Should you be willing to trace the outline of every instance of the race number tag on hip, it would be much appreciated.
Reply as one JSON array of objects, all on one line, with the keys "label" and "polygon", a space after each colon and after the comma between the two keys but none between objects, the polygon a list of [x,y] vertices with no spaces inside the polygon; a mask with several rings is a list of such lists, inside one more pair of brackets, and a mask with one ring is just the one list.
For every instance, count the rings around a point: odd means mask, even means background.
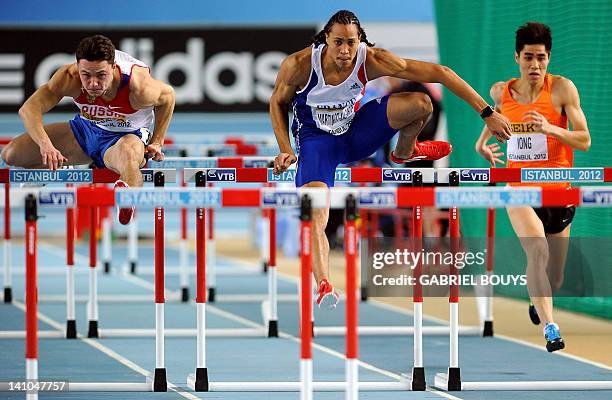
[{"label": "race number tag on hip", "polygon": [[536,134],[513,134],[508,142],[507,151],[508,160],[517,162],[530,161],[537,161],[548,160],[548,151],[546,135],[534,133]]}]

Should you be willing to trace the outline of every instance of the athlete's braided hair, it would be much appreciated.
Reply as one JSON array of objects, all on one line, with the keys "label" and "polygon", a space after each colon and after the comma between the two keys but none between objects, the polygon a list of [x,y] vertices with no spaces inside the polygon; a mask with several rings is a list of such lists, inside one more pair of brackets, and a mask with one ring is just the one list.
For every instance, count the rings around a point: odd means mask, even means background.
[{"label": "athlete's braided hair", "polygon": [[375,45],[367,40],[367,36],[365,32],[361,26],[359,20],[356,15],[352,12],[347,10],[340,10],[333,15],[322,30],[314,36],[312,38],[312,43],[316,45],[322,44],[326,42],[326,35],[330,32],[332,27],[334,23],[343,24],[341,25],[355,24],[358,29],[360,37],[360,41],[366,43],[369,47],[373,47]]}]

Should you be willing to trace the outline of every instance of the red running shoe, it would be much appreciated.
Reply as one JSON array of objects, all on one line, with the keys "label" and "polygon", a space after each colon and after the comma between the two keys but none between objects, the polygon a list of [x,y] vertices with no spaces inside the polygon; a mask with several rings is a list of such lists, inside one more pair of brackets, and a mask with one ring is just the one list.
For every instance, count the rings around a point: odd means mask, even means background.
[{"label": "red running shoe", "polygon": [[320,283],[317,293],[318,295],[316,302],[319,307],[324,307],[330,309],[335,309],[339,300],[339,295],[332,285],[328,281],[327,279],[323,279]]},{"label": "red running shoe", "polygon": [[[118,218],[119,222],[123,225],[128,225],[132,221],[135,211],[135,207],[129,208],[118,208]],[[121,180],[117,180],[114,185],[114,188],[130,187],[125,182]]]},{"label": "red running shoe", "polygon": [[412,155],[407,159],[402,159],[395,156],[393,150],[390,155],[390,158],[394,163],[401,164],[408,162],[422,160],[437,160],[447,156],[452,152],[452,146],[450,143],[442,141],[427,141],[419,142],[417,141]]}]

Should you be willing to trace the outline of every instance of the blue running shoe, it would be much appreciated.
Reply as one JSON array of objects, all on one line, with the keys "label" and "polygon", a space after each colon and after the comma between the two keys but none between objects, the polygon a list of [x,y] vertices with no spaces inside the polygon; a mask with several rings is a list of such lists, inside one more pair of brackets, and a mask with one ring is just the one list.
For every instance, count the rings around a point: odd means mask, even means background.
[{"label": "blue running shoe", "polygon": [[563,339],[561,338],[558,325],[554,323],[547,323],[544,329],[544,335],[547,342],[546,347],[548,352],[552,352],[563,349],[565,346]]},{"label": "blue running shoe", "polygon": [[529,315],[531,322],[535,325],[539,325],[541,322],[538,314],[536,309],[534,305],[530,301],[529,306]]}]

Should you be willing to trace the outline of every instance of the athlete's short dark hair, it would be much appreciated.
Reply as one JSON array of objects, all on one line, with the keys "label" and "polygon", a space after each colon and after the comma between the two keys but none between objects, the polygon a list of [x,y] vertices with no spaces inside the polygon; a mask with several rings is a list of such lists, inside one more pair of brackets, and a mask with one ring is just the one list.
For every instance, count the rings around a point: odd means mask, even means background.
[{"label": "athlete's short dark hair", "polygon": [[102,35],[94,35],[82,39],[76,49],[76,58],[77,62],[82,59],[89,61],[107,61],[111,64],[114,64],[115,54],[115,47],[110,39]]},{"label": "athlete's short dark hair", "polygon": [[519,27],[516,33],[516,41],[515,46],[517,55],[522,50],[525,45],[530,45],[543,44],[547,52],[550,53],[552,46],[552,36],[551,29],[545,24],[537,22],[527,22],[527,23]]},{"label": "athlete's short dark hair", "polygon": [[365,43],[371,47],[375,45],[367,40],[367,35],[361,26],[360,22],[356,15],[352,12],[347,10],[340,10],[333,15],[322,30],[314,36],[312,38],[312,42],[316,45],[322,44],[326,42],[326,36],[331,30],[332,26],[336,23],[344,25],[355,24],[358,29],[360,37],[360,41]]}]

